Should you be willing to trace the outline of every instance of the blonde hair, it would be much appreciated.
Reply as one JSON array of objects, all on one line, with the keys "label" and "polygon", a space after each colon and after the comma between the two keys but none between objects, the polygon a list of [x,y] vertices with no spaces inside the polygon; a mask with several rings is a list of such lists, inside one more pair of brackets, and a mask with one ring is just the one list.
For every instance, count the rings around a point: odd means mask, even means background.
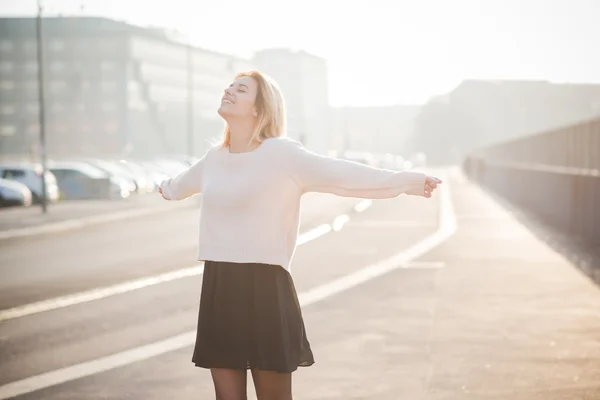
[{"label": "blonde hair", "polygon": [[[235,79],[246,76],[254,78],[258,84],[258,88],[256,96],[255,104],[258,116],[258,122],[256,130],[252,136],[249,143],[257,140],[261,142],[268,138],[279,137],[285,135],[286,123],[285,103],[281,91],[275,81],[263,73],[253,70],[236,74]],[[231,141],[231,130],[226,122],[222,142],[223,147],[229,146]]]}]

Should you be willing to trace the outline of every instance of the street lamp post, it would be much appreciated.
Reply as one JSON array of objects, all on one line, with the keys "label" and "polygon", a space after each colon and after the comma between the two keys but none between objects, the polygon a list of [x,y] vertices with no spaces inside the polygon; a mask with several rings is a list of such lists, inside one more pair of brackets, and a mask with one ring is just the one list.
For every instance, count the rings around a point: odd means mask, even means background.
[{"label": "street lamp post", "polygon": [[45,89],[44,58],[43,32],[42,19],[42,9],[41,0],[37,0],[38,11],[36,28],[37,38],[37,50],[38,72],[38,93],[39,115],[39,135],[42,170],[41,183],[41,194],[40,199],[43,213],[47,213],[47,196],[46,179],[45,181],[47,167],[46,154],[46,140],[45,107]]},{"label": "street lamp post", "polygon": [[187,152],[189,157],[193,157],[195,152],[194,151],[194,69],[192,49],[191,45],[187,43]]}]

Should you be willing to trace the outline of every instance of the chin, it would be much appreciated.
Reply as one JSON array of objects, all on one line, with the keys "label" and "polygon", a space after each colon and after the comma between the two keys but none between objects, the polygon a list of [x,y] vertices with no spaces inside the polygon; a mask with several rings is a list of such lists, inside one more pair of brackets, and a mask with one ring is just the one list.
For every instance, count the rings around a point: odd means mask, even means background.
[{"label": "chin", "polygon": [[227,110],[223,110],[223,108],[221,107],[219,108],[218,108],[217,112],[222,119],[226,122],[228,122],[229,119],[231,119],[232,115],[229,111],[228,113]]}]

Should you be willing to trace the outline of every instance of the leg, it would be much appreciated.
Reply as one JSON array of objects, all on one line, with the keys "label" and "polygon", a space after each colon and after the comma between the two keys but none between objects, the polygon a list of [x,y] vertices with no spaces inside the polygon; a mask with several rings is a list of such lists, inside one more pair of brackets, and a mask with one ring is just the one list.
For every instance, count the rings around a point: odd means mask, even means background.
[{"label": "leg", "polygon": [[215,390],[216,400],[247,400],[246,388],[247,384],[247,371],[243,370],[212,368],[211,373]]},{"label": "leg", "polygon": [[252,369],[252,376],[258,400],[292,400],[292,373],[280,373],[272,371],[267,371],[255,369]]}]

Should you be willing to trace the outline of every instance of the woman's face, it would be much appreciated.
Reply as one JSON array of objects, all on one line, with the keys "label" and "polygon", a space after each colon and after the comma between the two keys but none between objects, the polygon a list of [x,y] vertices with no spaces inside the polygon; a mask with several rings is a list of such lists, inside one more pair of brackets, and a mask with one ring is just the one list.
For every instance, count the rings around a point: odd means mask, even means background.
[{"label": "woman's face", "polygon": [[229,87],[225,89],[218,112],[223,118],[230,117],[256,117],[257,115],[255,104],[258,88],[258,84],[254,78],[247,76],[242,76],[235,80]]}]

